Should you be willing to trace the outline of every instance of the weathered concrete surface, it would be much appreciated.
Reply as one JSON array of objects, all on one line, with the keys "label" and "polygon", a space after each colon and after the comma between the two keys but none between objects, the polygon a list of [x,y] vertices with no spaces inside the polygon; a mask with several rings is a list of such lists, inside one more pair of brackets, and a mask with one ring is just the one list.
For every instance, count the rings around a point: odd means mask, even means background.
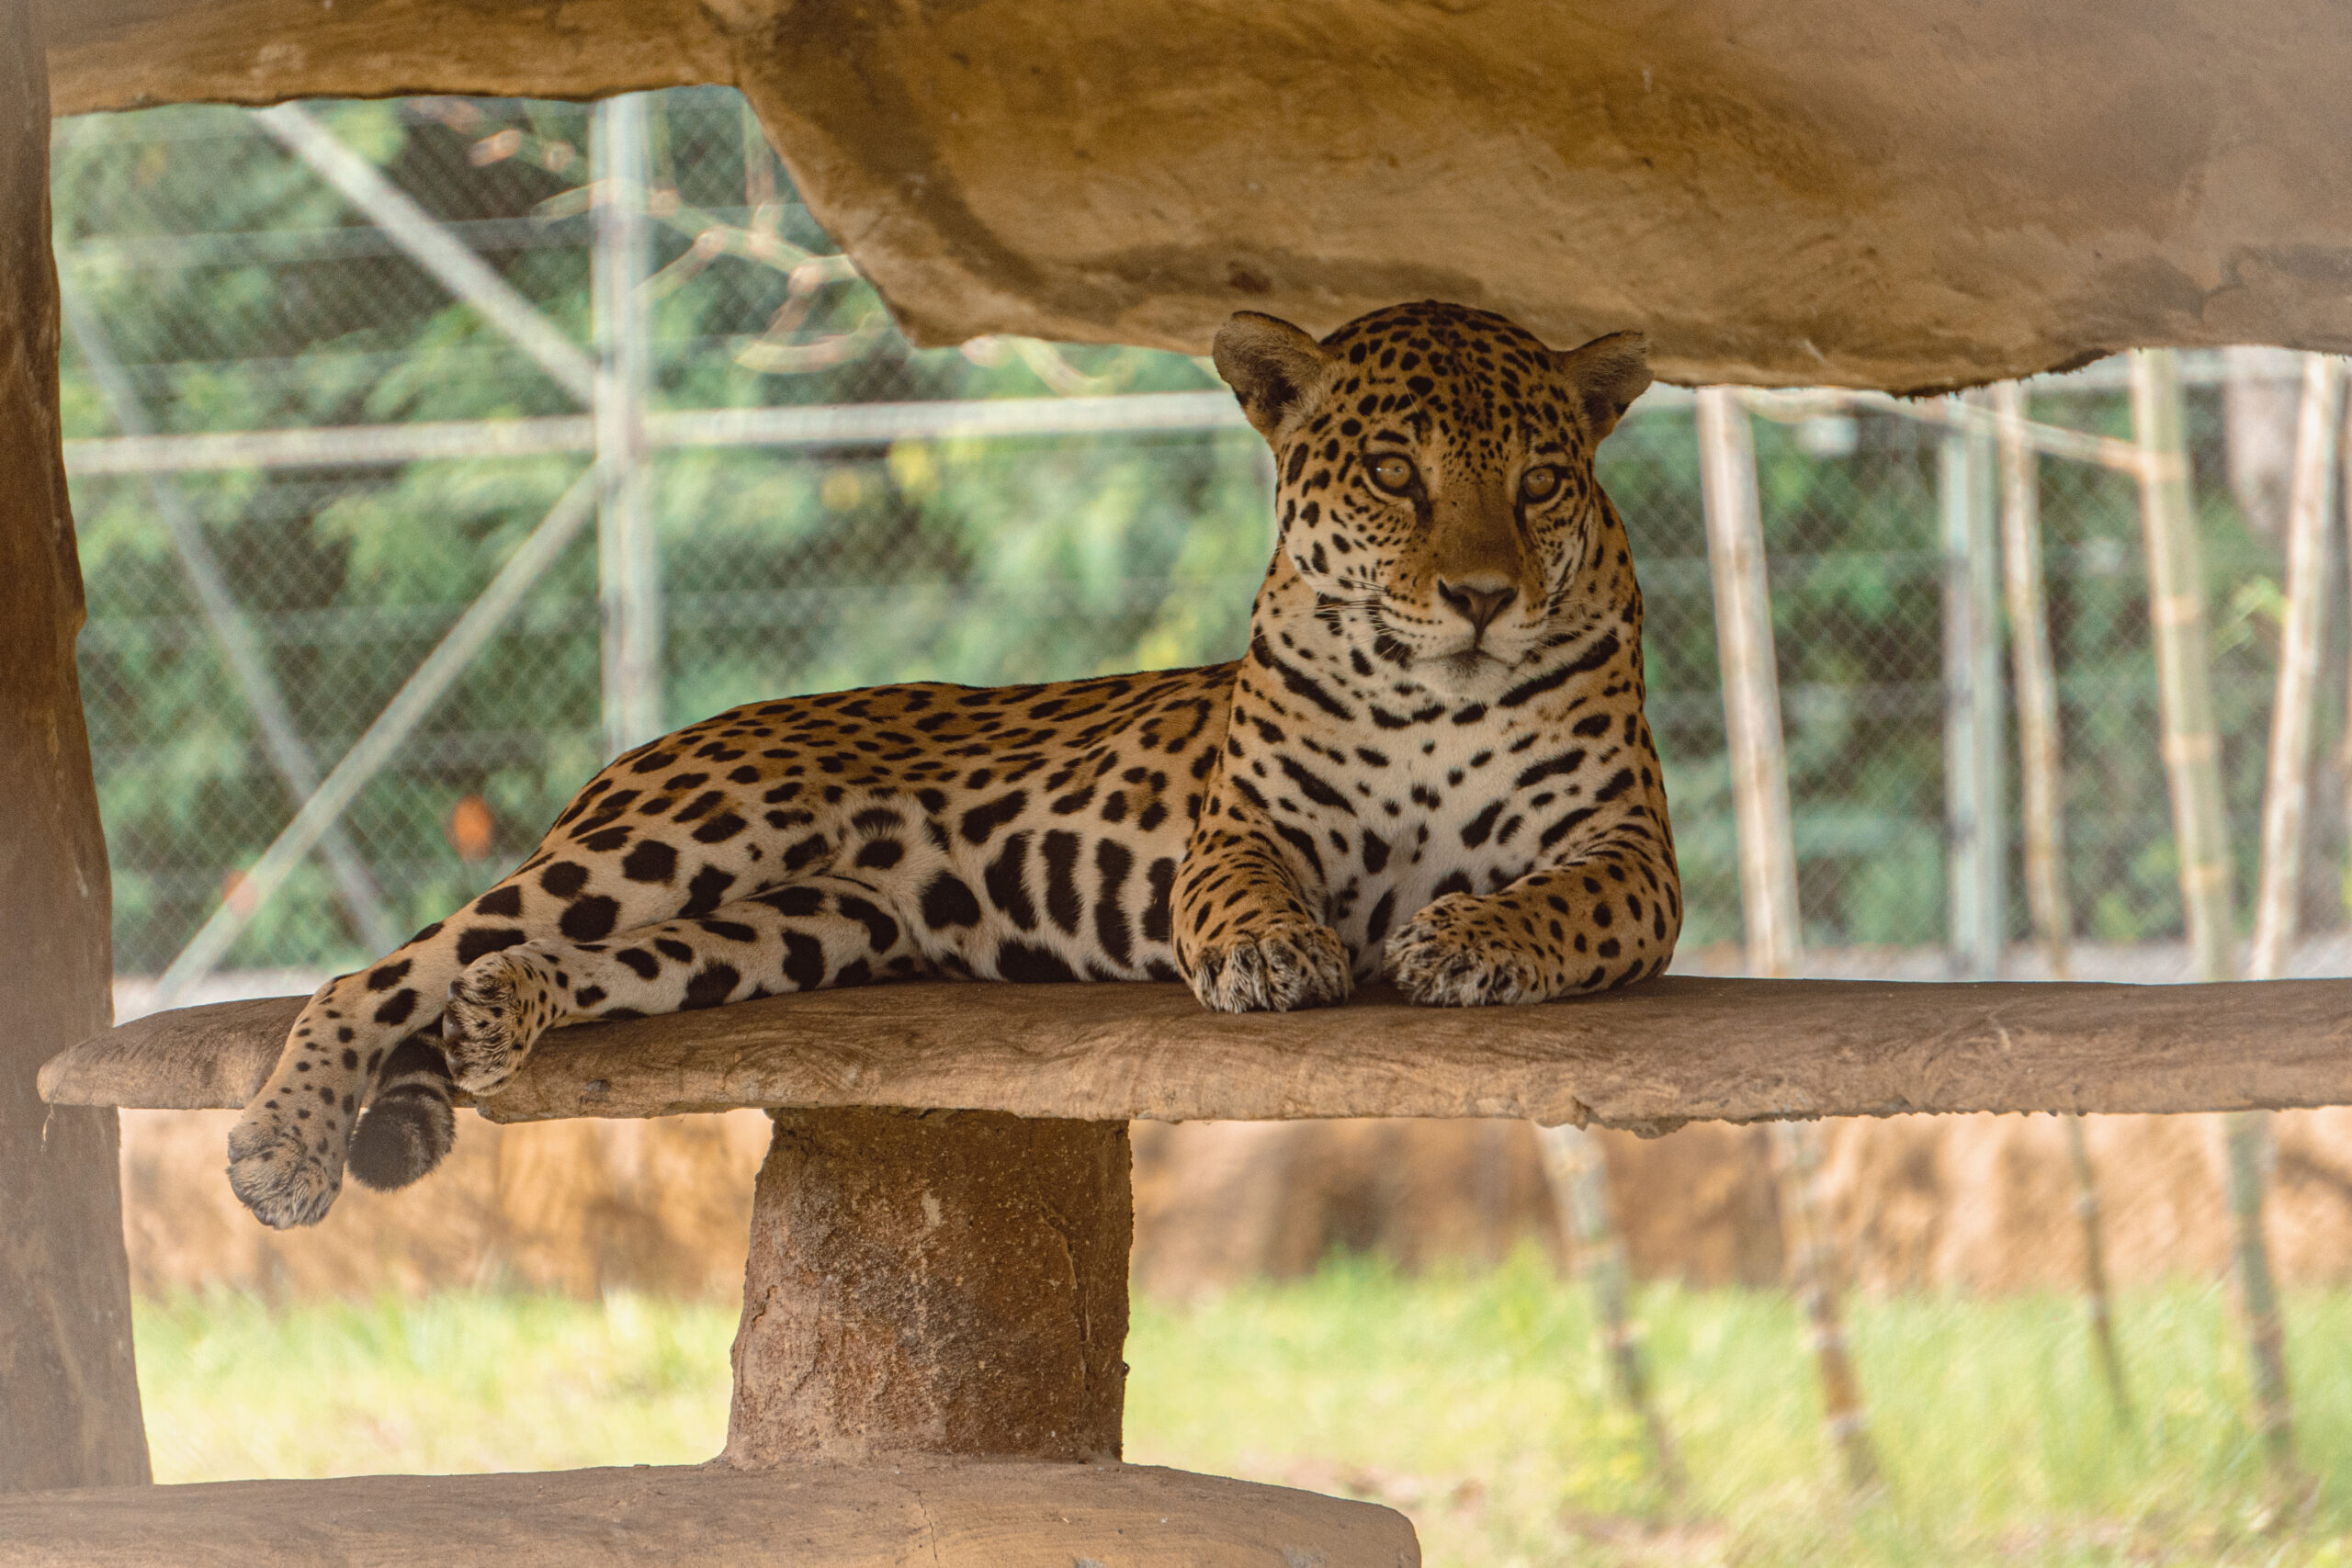
[{"label": "weathered concrete surface", "polygon": [[[503,1122],[781,1106],[989,1110],[1069,1120],[1272,1120],[1380,1116],[1504,1116],[1657,1132],[1687,1121],[1969,1111],[2165,1112],[2352,1104],[2352,979],[2170,986],[1732,979],[1671,976],[1596,997],[1518,1008],[1421,1009],[1376,986],[1340,1007],[1286,1014],[1211,1014],[1181,984],[1017,985],[929,982],[807,993],[667,1017],[554,1031],[481,1112]],[[150,1016],[75,1046],[42,1069],[42,1089],[56,1103],[190,1109],[242,1106],[259,1089],[303,998],[229,1003]]]},{"label": "weathered concrete surface", "polygon": [[548,0],[514,6],[486,0],[344,0],[332,6],[291,0],[34,0],[45,16],[54,112],[67,114],[200,100],[266,104],[300,96],[376,96],[414,92],[587,97],[639,89],[731,80],[732,62],[725,33],[711,12],[693,0]]},{"label": "weathered concrete surface", "polygon": [[755,1188],[742,1316],[731,1356],[735,1390],[725,1460],[743,1469],[810,1461],[872,1463],[906,1453],[1063,1461],[1115,1460],[1121,1451],[1132,1217],[1129,1142],[1125,1123],[1023,1119],[989,1111],[775,1111],[774,1138]]},{"label": "weathered concrete surface", "polygon": [[59,443],[57,365],[59,321],[47,191],[49,118],[37,21],[28,0],[0,0],[0,1491],[146,1481],[149,1468],[131,1352],[129,1289],[118,1190],[116,1116],[105,1110],[56,1110],[40,1103],[35,1076],[47,1056],[110,1021],[109,883],[72,649],[84,606]]},{"label": "weathered concrete surface", "polygon": [[390,1476],[53,1492],[0,1500],[0,1568],[103,1563],[109,1568],[435,1568],[492,1562],[511,1568],[596,1568],[603,1564],[802,1568],[1065,1568],[1090,1562],[1114,1568],[1412,1568],[1421,1561],[1412,1528],[1401,1515],[1374,1505],[1150,1467],[988,1463],[863,1470],[813,1465],[760,1472],[657,1467],[470,1476]]},{"label": "weathered concrete surface", "polygon": [[999,331],[1203,349],[1233,308],[1269,310],[1321,332],[1371,308],[1429,295],[1503,310],[1563,347],[1616,329],[1644,329],[1666,379],[1935,388],[2035,371],[2129,345],[2257,343],[2352,351],[2352,9],[2328,0],[1632,0],[1605,6],[1544,0],[1236,0],[873,4],[871,0],[569,0],[515,8],[478,1],[50,0],[60,112],[176,99],[440,90],[585,96],[684,81],[736,82],[752,96],[812,207],[926,343]]}]

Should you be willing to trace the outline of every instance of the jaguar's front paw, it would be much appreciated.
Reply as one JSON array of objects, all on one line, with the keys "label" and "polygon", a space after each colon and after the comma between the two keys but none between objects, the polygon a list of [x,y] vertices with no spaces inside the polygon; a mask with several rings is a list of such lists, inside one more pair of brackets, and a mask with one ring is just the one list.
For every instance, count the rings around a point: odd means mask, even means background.
[{"label": "jaguar's front paw", "polygon": [[265,1103],[250,1111],[232,1131],[228,1141],[230,1183],[235,1194],[262,1223],[279,1230],[319,1223],[328,1212],[339,1192],[342,1178],[342,1159],[337,1133],[322,1122],[303,1122]]},{"label": "jaguar's front paw", "polygon": [[1426,1005],[1464,1006],[1534,1002],[1547,999],[1549,992],[1540,969],[1519,950],[1511,936],[1494,920],[1476,896],[1454,893],[1434,901],[1390,936],[1384,949],[1384,971],[1411,1000]]},{"label": "jaguar's front paw", "polygon": [[1349,956],[1338,934],[1327,927],[1299,921],[1240,937],[1198,954],[1190,982],[1204,1005],[1220,1011],[1291,1010],[1344,1001],[1351,989]]},{"label": "jaguar's front paw", "polygon": [[563,1012],[563,998],[552,960],[526,948],[515,948],[487,954],[474,962],[454,981],[442,1022],[444,1050],[454,1083],[472,1094],[494,1092],[519,1070],[536,1041]]}]

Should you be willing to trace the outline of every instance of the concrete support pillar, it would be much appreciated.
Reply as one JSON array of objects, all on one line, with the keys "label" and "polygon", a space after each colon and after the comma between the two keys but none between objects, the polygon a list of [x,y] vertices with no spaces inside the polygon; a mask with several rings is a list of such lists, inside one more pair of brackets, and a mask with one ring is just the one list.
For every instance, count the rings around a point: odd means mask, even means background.
[{"label": "concrete support pillar", "polygon": [[1077,1461],[1117,1458],[1121,1449],[1132,1214],[1129,1142],[1125,1123],[1026,1119],[998,1113],[856,1110],[771,1111],[775,1132],[756,1186],[743,1315],[733,1352],[735,1391],[726,1460],[747,1469],[813,1461],[861,1463],[916,1455]]},{"label": "concrete support pillar", "polygon": [[121,1236],[115,1111],[44,1106],[36,1090],[36,1073],[47,1057],[110,1023],[109,883],[72,649],[84,607],[60,446],[57,374],[60,322],[47,192],[50,108],[39,8],[29,0],[0,0],[0,1492],[146,1482],[150,1472],[132,1359],[127,1262]]}]

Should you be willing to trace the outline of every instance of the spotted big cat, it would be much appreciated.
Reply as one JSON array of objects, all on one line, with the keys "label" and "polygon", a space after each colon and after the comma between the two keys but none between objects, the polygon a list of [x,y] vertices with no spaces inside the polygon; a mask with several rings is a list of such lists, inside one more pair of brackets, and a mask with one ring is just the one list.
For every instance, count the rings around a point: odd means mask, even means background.
[{"label": "spotted big cat", "polygon": [[1644,339],[1622,333],[1558,352],[1498,314],[1428,301],[1370,313],[1320,340],[1268,315],[1238,313],[1216,337],[1215,363],[1275,457],[1277,542],[1238,660],[1193,669],[985,690],[927,682],[761,702],[723,712],[621,756],[588,783],[510,876],[375,964],[322,986],[299,1016],[275,1070],[230,1137],[232,1186],[261,1221],[281,1228],[321,1219],[349,1170],[369,1187],[400,1187],[432,1168],[451,1145],[450,1085],[494,1094],[548,1028],[919,976],[1026,982],[1182,980],[1210,1010],[1278,1011],[1338,1003],[1384,972],[1412,1000],[1436,1006],[1538,1003],[1655,976],[1671,957],[1682,912],[1667,807],[1643,703],[1640,598],[1623,523],[1595,479],[1594,450],[1650,380]]}]

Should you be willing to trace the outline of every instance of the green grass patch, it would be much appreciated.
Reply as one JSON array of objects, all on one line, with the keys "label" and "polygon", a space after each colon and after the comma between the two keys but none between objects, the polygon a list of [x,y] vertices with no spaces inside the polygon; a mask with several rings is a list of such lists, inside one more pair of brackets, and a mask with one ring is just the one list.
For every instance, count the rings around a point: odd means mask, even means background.
[{"label": "green grass patch", "polygon": [[724,1443],[733,1310],[620,1295],[592,1303],[550,1296],[452,1292],[409,1303],[309,1303],[278,1312],[253,1297],[187,1296],[136,1303],[133,1325],[151,1453],[158,1481],[555,1469],[621,1463],[694,1463],[708,1458]]},{"label": "green grass patch", "polygon": [[[1649,1287],[1638,1302],[1659,1400],[1692,1481],[1679,1502],[1662,1494],[1638,1427],[1611,1397],[1583,1292],[1529,1253],[1491,1272],[1407,1280],[1367,1261],[1338,1262],[1305,1282],[1250,1286],[1186,1308],[1138,1302],[1130,1346],[1129,1458],[1377,1498],[1413,1516],[1431,1564],[1701,1563],[2249,1563],[2352,1568],[2352,1292],[2299,1292],[2288,1302],[2301,1482],[2284,1487],[2267,1475],[2249,1427],[2239,1345],[2221,1291],[2186,1284],[2124,1296],[2119,1318],[2137,1411],[2119,1424],[2090,1359],[2078,1303],[2057,1297],[1857,1299],[1849,1326],[1888,1484],[1874,1499],[1849,1501],[1835,1483],[1796,1311],[1780,1293]],[[602,1303],[449,1292],[415,1304],[269,1306],[230,1297],[141,1303],[137,1325],[141,1382],[159,1480],[518,1469],[703,1460],[723,1442],[731,1307],[616,1297]]]}]

